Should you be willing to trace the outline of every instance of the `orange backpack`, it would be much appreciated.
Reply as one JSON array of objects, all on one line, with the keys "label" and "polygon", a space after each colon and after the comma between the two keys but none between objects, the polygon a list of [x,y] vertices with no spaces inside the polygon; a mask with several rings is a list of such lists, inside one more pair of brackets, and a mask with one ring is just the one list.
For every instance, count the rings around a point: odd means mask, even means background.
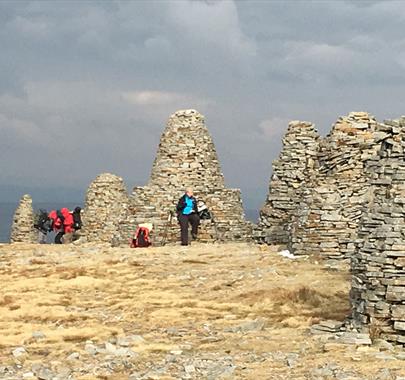
[{"label": "orange backpack", "polygon": [[133,238],[132,239],[130,245],[131,248],[145,247],[149,247],[151,244],[149,236],[149,229],[145,227],[138,227]]}]

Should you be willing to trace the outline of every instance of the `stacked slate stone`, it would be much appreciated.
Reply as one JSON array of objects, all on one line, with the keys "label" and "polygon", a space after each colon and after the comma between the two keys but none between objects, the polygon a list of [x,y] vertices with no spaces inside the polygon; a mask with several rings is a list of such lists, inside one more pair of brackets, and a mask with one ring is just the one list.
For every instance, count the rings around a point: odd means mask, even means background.
[{"label": "stacked slate stone", "polygon": [[372,196],[366,207],[360,224],[356,249],[351,261],[352,275],[352,284],[351,297],[353,325],[360,330],[369,331],[387,340],[405,346],[405,149],[405,117],[395,121],[387,121],[379,127],[381,141],[379,154],[371,158],[367,164],[367,170],[372,188]]},{"label": "stacked slate stone", "polygon": [[32,205],[32,198],[28,195],[24,195],[21,199],[19,205],[16,210],[13,219],[13,223],[11,229],[10,243],[15,243],[20,242],[23,243],[38,243],[38,232],[34,228],[34,213]]},{"label": "stacked slate stone", "polygon": [[175,215],[171,216],[175,209],[178,199],[184,194],[184,190],[188,187],[192,187],[198,200],[203,200],[213,214],[215,223],[210,220],[201,222],[199,240],[204,242],[245,240],[251,236],[251,224],[245,221],[241,198],[239,190],[225,188],[224,178],[222,174],[213,142],[205,125],[203,115],[194,110],[179,110],[171,116],[161,138],[156,158],[154,162],[150,179],[147,185],[143,187],[135,187],[131,196],[128,208],[128,212],[121,224],[117,240],[121,245],[126,243],[138,224],[143,223],[153,223],[152,241],[156,245],[179,241],[179,228]]},{"label": "stacked slate stone", "polygon": [[365,163],[369,157],[374,155],[377,148],[375,130],[377,126],[376,120],[366,112],[353,112],[345,117],[340,117],[327,137],[321,140],[317,158],[318,164],[317,170],[312,172],[302,189],[301,200],[295,210],[290,236],[289,248],[292,253],[300,255],[304,254],[309,255],[318,254],[327,258],[338,259],[350,257],[354,251],[357,230],[363,206],[369,197],[370,188],[364,170]]},{"label": "stacked slate stone", "polygon": [[287,243],[289,239],[289,229],[292,219],[294,213],[300,200],[300,195],[301,189],[306,180],[312,173],[315,166],[318,147],[318,142],[319,136],[313,124],[306,122],[294,121],[289,123],[288,129],[283,139],[283,148],[278,159],[272,162],[272,175],[269,186],[269,193],[264,205],[261,210],[259,222],[254,231],[254,237],[258,242],[270,244],[275,243]]},{"label": "stacked slate stone", "polygon": [[90,185],[87,191],[85,205],[83,215],[83,225],[80,242],[98,242],[113,243],[114,239],[118,232],[119,224],[126,214],[126,210],[128,206],[128,194],[123,179],[115,175],[108,173],[103,173],[98,176]]}]

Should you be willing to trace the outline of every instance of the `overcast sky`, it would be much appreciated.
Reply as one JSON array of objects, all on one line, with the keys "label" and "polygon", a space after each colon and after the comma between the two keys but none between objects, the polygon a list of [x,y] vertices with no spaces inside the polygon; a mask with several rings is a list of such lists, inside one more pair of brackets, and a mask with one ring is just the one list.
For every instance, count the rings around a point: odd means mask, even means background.
[{"label": "overcast sky", "polygon": [[266,196],[272,161],[278,155],[282,137],[289,120],[300,119],[314,122],[322,135],[338,117],[354,110],[369,111],[380,119],[397,117],[405,113],[405,1],[167,1],[55,1],[31,2],[2,0],[0,6],[0,186],[55,187],[74,189],[83,194],[89,182],[99,173],[109,171],[122,176],[130,189],[147,181],[160,137],[169,115],[178,109],[195,108],[205,115],[207,125],[214,139],[227,184],[241,189],[248,208],[260,207]]}]

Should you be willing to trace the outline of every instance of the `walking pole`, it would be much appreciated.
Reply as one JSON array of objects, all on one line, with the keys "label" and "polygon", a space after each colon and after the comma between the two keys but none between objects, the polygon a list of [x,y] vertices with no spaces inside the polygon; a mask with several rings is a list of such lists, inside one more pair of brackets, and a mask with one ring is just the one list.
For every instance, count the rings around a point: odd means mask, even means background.
[{"label": "walking pole", "polygon": [[168,229],[169,225],[171,225],[171,224],[173,213],[172,211],[169,211],[169,214],[165,228],[162,242],[162,246],[164,246],[166,244]]},{"label": "walking pole", "polygon": [[210,211],[211,215],[211,219],[214,226],[214,228],[216,236],[216,240],[219,241],[220,241],[219,236],[217,225],[217,223],[216,223],[214,215],[212,211]]}]

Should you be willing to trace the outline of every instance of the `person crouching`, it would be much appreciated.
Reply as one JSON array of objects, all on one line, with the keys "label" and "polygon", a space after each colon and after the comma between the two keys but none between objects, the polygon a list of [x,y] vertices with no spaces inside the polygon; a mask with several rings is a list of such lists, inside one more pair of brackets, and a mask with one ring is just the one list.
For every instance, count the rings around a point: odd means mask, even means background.
[{"label": "person crouching", "polygon": [[181,245],[188,246],[188,225],[190,222],[192,230],[191,231],[193,240],[197,239],[199,221],[200,221],[199,214],[198,216],[197,202],[196,198],[193,196],[193,192],[191,188],[187,188],[185,193],[179,200],[176,208],[181,231]]}]

